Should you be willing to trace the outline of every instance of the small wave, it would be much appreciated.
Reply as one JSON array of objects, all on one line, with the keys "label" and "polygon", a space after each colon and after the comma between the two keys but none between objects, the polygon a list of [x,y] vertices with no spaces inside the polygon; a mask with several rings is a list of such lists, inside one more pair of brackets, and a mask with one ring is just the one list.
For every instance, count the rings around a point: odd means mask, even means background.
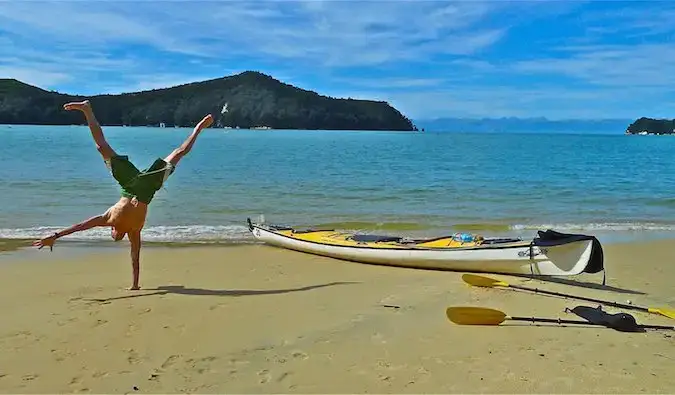
[{"label": "small wave", "polygon": [[675,231],[675,224],[653,223],[613,223],[563,223],[556,224],[552,223],[546,224],[520,224],[509,226],[513,230],[535,230],[550,229],[562,231],[637,231]]},{"label": "small wave", "polygon": [[464,231],[490,231],[497,232],[506,231],[514,229],[511,225],[506,224],[492,223],[463,223],[459,224],[452,224],[453,229]]},{"label": "small wave", "polygon": [[[245,226],[238,225],[216,226],[194,225],[186,225],[184,226],[155,226],[144,228],[143,233],[143,240],[151,242],[234,242],[249,242],[254,240]],[[0,228],[0,239],[38,239],[63,229],[65,227],[32,227],[30,228],[4,229]],[[96,228],[66,236],[65,240],[82,241],[111,240],[109,227]]]},{"label": "small wave", "polygon": [[371,231],[375,230],[382,231],[407,231],[426,230],[431,228],[431,226],[423,224],[410,222],[377,222],[355,221],[346,221],[344,222],[331,222],[312,225],[312,227],[319,228],[331,228],[339,230],[353,230],[357,231],[366,230]]},{"label": "small wave", "polygon": [[[186,225],[182,226],[153,226],[143,229],[143,241],[162,243],[217,243],[227,244],[256,243],[246,226],[240,225],[208,226],[203,225]],[[520,224],[513,225],[467,223],[452,225],[452,229],[464,231],[489,231],[493,232],[524,231],[551,229],[565,232],[584,231],[648,231],[675,232],[675,224],[643,223],[578,223]],[[401,232],[428,231],[436,227],[428,225],[410,222],[370,222],[348,221],[316,224],[311,227],[331,228],[340,230],[363,231],[380,231]],[[0,228],[0,240],[35,240],[49,235],[64,228],[59,226],[6,229]],[[83,241],[111,241],[110,227],[96,228],[66,236],[62,240]]]},{"label": "small wave", "polygon": [[668,207],[670,208],[675,207],[675,198],[667,198],[665,199],[655,199],[649,200],[645,202],[640,202],[650,206],[659,207]]}]

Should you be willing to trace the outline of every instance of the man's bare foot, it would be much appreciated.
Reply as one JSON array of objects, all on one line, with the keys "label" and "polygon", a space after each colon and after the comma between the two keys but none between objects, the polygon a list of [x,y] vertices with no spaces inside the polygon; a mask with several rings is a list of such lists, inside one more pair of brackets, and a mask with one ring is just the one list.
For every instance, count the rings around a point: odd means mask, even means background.
[{"label": "man's bare foot", "polygon": [[207,128],[213,124],[214,120],[211,114],[209,114],[206,116],[197,124],[196,128],[199,130],[206,128]]},{"label": "man's bare foot", "polygon": [[91,106],[89,100],[84,100],[86,101],[78,102],[73,102],[67,103],[63,106],[65,110],[75,110],[84,111],[90,108]]},{"label": "man's bare foot", "polygon": [[140,290],[140,286],[137,285],[133,286],[132,286],[126,289],[131,291],[134,290]]}]

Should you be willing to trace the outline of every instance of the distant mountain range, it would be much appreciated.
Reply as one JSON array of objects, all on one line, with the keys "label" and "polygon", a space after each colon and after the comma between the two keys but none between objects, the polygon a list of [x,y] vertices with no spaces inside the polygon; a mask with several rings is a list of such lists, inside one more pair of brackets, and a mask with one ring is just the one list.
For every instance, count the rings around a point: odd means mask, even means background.
[{"label": "distant mountain range", "polygon": [[573,132],[624,133],[626,129],[634,120],[630,119],[609,119],[587,120],[580,119],[558,120],[550,120],[544,117],[528,118],[484,118],[480,119],[456,118],[418,119],[413,121],[420,130],[431,132],[500,132],[504,133],[513,132]]}]

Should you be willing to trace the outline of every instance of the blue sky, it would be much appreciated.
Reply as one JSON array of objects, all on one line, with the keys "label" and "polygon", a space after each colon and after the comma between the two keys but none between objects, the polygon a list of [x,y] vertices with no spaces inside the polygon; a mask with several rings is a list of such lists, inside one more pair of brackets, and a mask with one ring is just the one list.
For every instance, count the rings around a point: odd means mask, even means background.
[{"label": "blue sky", "polygon": [[247,70],[257,70],[300,87],[333,96],[386,100],[411,118],[462,117],[503,117],[596,118],[675,117],[675,2],[563,1],[376,1],[362,2],[342,0],[268,1],[60,1],[49,2],[27,1],[0,1],[0,77],[14,78],[45,88],[76,94],[115,93],[142,90],[225,76]]}]

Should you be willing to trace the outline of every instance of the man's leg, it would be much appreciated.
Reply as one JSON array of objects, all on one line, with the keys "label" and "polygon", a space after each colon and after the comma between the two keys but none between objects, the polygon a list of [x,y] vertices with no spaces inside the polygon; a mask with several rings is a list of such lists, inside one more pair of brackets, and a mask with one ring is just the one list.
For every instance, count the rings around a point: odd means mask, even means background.
[{"label": "man's leg", "polygon": [[182,145],[176,149],[163,160],[171,164],[175,167],[177,164],[185,155],[189,153],[197,138],[200,132],[204,129],[210,126],[213,122],[213,118],[211,114],[209,114],[202,119],[195,127],[192,133]]},{"label": "man's leg", "polygon": [[105,161],[109,161],[113,157],[117,155],[113,149],[110,146],[104,137],[102,129],[97,120],[94,114],[89,101],[87,100],[80,102],[72,102],[64,105],[64,110],[80,110],[85,116],[97,149]]}]

